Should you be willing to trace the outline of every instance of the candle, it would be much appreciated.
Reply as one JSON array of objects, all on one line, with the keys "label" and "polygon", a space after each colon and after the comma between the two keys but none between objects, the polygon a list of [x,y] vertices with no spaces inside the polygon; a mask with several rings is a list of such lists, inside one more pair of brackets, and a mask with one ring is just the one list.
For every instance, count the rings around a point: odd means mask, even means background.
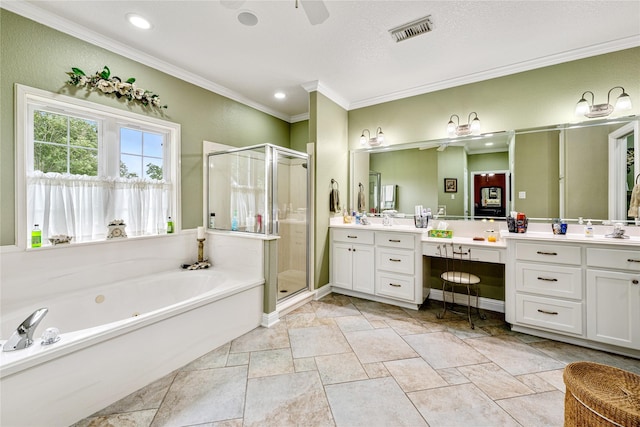
[{"label": "candle", "polygon": [[203,239],[205,238],[205,234],[204,227],[202,226],[198,226],[197,229],[197,239]]}]

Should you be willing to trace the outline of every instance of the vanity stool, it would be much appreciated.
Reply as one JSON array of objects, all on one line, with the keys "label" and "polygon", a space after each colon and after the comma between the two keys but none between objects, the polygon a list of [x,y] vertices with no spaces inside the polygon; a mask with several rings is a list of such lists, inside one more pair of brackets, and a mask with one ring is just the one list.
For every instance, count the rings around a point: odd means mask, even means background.
[{"label": "vanity stool", "polygon": [[470,248],[463,249],[461,245],[456,245],[452,243],[444,244],[438,246],[438,250],[439,256],[445,258],[445,270],[440,276],[442,281],[443,308],[442,312],[437,314],[437,319],[442,319],[447,311],[447,300],[446,296],[447,288],[451,290],[451,300],[453,305],[455,294],[455,287],[466,287],[467,293],[467,317],[471,329],[476,328],[471,317],[471,295],[473,290],[475,297],[475,308],[480,319],[486,319],[486,317],[479,309],[479,293],[478,286],[480,282],[480,278],[476,275],[470,272],[471,250]]},{"label": "vanity stool", "polygon": [[574,362],[566,366],[563,374],[563,378],[566,386],[565,398],[564,427],[583,426],[640,426],[640,375],[635,374],[618,368],[591,362]]}]

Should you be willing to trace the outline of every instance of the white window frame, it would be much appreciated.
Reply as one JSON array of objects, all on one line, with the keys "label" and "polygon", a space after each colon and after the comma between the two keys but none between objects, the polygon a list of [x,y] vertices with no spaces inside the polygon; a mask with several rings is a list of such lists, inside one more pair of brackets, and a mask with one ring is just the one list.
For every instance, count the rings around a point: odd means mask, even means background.
[{"label": "white window frame", "polygon": [[[163,163],[169,167],[169,171],[163,171],[166,180],[170,182],[172,187],[170,198],[170,215],[174,222],[175,234],[181,231],[181,207],[180,160],[181,130],[180,124],[111,107],[15,83],[15,139],[16,143],[15,168],[15,200],[16,204],[15,237],[16,246],[20,249],[27,249],[28,234],[27,213],[27,173],[31,172],[33,155],[33,119],[30,115],[31,105],[40,105],[44,110],[73,115],[85,115],[89,118],[108,118],[107,122],[113,125],[99,126],[99,140],[120,144],[118,126],[125,126],[167,135],[163,153],[165,157]],[[114,159],[109,158],[99,144],[99,170],[108,170]],[[119,145],[118,148],[118,157],[115,164],[119,165]],[[119,166],[118,173],[114,176],[119,178]]]}]

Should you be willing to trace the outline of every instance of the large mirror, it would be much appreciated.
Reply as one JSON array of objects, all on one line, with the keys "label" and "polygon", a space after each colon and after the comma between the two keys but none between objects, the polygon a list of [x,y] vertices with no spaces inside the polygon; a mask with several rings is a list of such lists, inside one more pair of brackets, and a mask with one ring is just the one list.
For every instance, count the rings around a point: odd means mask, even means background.
[{"label": "large mirror", "polygon": [[369,195],[363,208],[368,212],[381,212],[379,189],[387,185],[396,185],[396,211],[412,215],[417,204],[448,218],[480,219],[487,218],[504,218],[511,211],[525,212],[529,218],[545,220],[561,218],[571,221],[585,220],[637,223],[634,217],[628,215],[633,187],[640,181],[639,120],[634,116],[629,117],[473,136],[412,143],[355,150],[351,152],[351,188],[353,194],[357,194],[359,182],[366,187],[360,190]]}]

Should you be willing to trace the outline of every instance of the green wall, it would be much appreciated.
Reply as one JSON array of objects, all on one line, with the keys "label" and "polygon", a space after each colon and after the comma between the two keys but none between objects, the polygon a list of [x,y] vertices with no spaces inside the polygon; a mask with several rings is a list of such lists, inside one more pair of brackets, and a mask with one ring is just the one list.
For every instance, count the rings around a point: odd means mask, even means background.
[{"label": "green wall", "polygon": [[316,288],[329,283],[329,224],[331,216],[329,209],[329,195],[331,188],[331,179],[335,179],[340,185],[340,198],[342,206],[346,206],[348,199],[348,167],[349,154],[346,143],[348,120],[346,111],[328,98],[320,93],[314,91],[310,93],[310,108],[309,131],[310,142],[315,142],[314,150],[315,162],[315,199],[314,203],[315,227],[314,239],[315,261],[314,283]]},{"label": "green wall", "polygon": [[[524,212],[530,218],[555,218],[559,216],[559,131],[548,131],[516,135],[515,140],[514,185],[515,202],[514,209],[519,212]],[[526,198],[522,199],[518,196],[520,192],[525,192]]]},{"label": "green wall", "polygon": [[398,185],[397,200],[398,204],[396,208],[399,212],[413,214],[415,205],[434,208],[437,204],[437,153],[436,149],[424,150],[413,149],[400,151],[376,153],[370,155],[370,170],[381,172],[381,185]]},{"label": "green wall", "polygon": [[467,160],[469,173],[483,171],[509,170],[509,160],[508,152],[503,152],[489,153],[468,155]]},{"label": "green wall", "polygon": [[475,110],[480,118],[483,133],[518,129],[526,129],[576,121],[575,106],[582,93],[587,90],[594,92],[596,104],[605,102],[608,90],[615,86],[622,85],[633,100],[633,110],[624,114],[640,114],[640,47],[620,51],[510,75],[357,109],[349,111],[349,124],[348,141],[350,149],[359,149],[359,138],[363,129],[374,129],[379,126],[383,128],[386,143],[390,145],[446,138],[446,127],[451,114],[458,114],[464,123],[469,113]]},{"label": "green wall", "polygon": [[[15,243],[14,162],[14,84],[18,83],[53,92],[79,97],[94,102],[137,113],[151,115],[182,124],[181,168],[182,228],[192,228],[202,224],[202,141],[206,140],[234,146],[243,146],[267,142],[288,147],[290,139],[290,127],[289,123],[129,59],[4,10],[0,9],[0,213],[0,245],[11,245]],[[114,74],[124,78],[135,77],[139,85],[160,95],[162,103],[168,105],[167,110],[148,112],[139,106],[130,106],[114,97],[65,85],[70,67],[78,67],[89,73],[102,69],[106,64]]]},{"label": "green wall", "polygon": [[[465,215],[464,208],[464,192],[463,188],[464,176],[464,171],[467,167],[467,156],[463,147],[458,147],[450,146],[445,150],[438,153],[438,206],[446,206],[445,214],[453,216],[461,216]],[[444,186],[444,179],[457,179],[457,192],[453,193],[446,193]]]},{"label": "green wall", "polygon": [[306,146],[309,141],[309,120],[293,123],[290,126],[290,148],[301,152],[306,153],[307,148]]}]

